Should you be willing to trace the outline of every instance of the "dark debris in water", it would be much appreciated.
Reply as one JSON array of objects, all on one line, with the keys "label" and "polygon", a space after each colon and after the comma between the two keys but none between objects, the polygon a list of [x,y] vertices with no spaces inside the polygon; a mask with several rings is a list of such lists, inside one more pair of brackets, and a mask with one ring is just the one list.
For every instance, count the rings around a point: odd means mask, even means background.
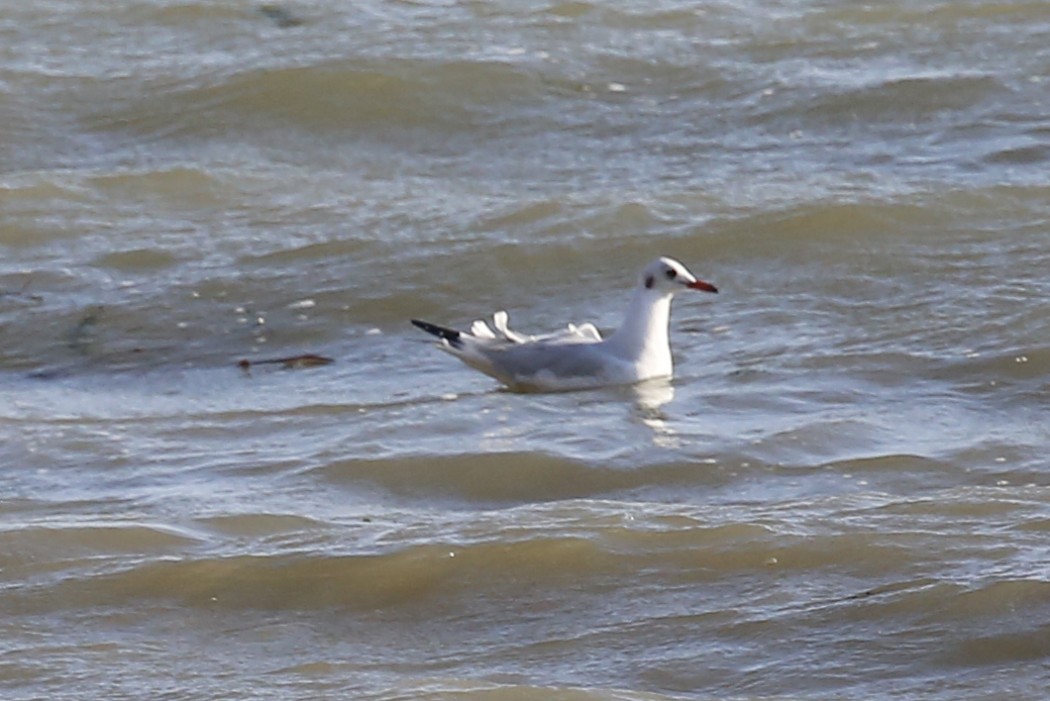
[{"label": "dark debris in water", "polygon": [[259,7],[259,11],[261,15],[274,22],[276,26],[283,29],[301,26],[304,24],[304,20],[296,15],[290,10],[282,5],[274,4],[264,4]]},{"label": "dark debris in water", "polygon": [[95,335],[95,330],[102,317],[104,309],[100,304],[88,309],[68,334],[67,344],[70,349],[80,354],[89,354]]},{"label": "dark debris in water", "polygon": [[284,369],[299,369],[317,367],[327,365],[333,363],[334,359],[324,356],[313,354],[304,354],[300,355],[251,361],[247,359],[242,359],[236,364],[243,370],[248,371],[252,366],[259,365],[279,365]]},{"label": "dark debris in water", "polygon": [[113,372],[148,371],[169,366],[170,362],[164,360],[163,355],[173,349],[169,346],[144,347],[138,346],[117,350],[97,350],[85,345],[76,345],[72,344],[68,347],[76,353],[75,359],[29,371],[26,377],[38,380],[55,380],[91,372]]},{"label": "dark debris in water", "polygon": [[18,290],[12,290],[0,288],[0,298],[9,298],[27,301],[35,303],[42,302],[44,298],[42,295],[30,293],[29,288],[32,279],[27,277],[21,286]]},{"label": "dark debris in water", "polygon": [[[66,347],[76,355],[76,362],[35,369],[28,373],[29,378],[44,380],[53,380],[91,369],[121,370],[140,369],[149,369],[169,364],[163,357],[163,351],[170,351],[170,347],[150,348],[136,344],[116,350],[104,347],[98,328],[106,315],[106,308],[102,305],[92,305],[81,311],[65,335]],[[253,366],[266,365],[278,366],[282,369],[301,369],[325,366],[335,362],[333,358],[313,353],[251,360],[246,358],[237,361],[237,366],[247,373]],[[24,289],[17,292],[0,291],[0,297],[26,294]]]}]

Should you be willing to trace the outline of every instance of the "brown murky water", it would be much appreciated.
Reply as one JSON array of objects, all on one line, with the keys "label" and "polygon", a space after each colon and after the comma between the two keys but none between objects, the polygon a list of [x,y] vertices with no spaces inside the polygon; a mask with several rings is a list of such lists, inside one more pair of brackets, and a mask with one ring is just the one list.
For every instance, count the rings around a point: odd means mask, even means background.
[{"label": "brown murky water", "polygon": [[[1043,699],[1050,684],[1050,481],[1048,474],[1050,372],[1050,10],[1035,2],[735,3],[439,2],[0,2],[0,689],[5,699],[770,699]],[[672,321],[676,379],[643,387],[550,395],[513,395],[433,349],[407,318],[459,325],[503,308],[524,331],[552,330],[571,320],[615,327],[637,268],[658,253],[678,256],[722,294],[677,299]],[[306,354],[334,363],[260,363]]]}]

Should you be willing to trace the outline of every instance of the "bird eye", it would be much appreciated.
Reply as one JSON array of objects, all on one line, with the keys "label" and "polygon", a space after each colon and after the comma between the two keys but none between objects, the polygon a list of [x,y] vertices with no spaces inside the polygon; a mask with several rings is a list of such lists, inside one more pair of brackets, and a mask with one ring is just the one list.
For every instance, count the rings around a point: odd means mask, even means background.
[{"label": "bird eye", "polygon": [[670,280],[676,279],[677,274],[676,270],[672,268],[668,268],[665,272],[666,277]]}]

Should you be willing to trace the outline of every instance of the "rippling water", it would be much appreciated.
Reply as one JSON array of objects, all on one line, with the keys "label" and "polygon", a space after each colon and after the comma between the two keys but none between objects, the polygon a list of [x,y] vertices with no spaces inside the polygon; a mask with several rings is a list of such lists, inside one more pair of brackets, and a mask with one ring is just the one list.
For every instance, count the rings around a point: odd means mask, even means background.
[{"label": "rippling water", "polygon": [[[0,612],[0,688],[5,699],[497,699],[1044,698],[1050,683],[1050,481],[1047,476],[1050,345],[1050,12],[1044,2],[548,2],[290,2],[0,0]],[[658,254],[676,255],[723,294],[678,298],[671,324],[677,377],[639,387],[547,395],[510,394],[434,349],[407,318],[459,325],[502,308],[523,331],[549,330],[575,320],[615,328],[638,267]],[[269,361],[306,353],[331,357],[333,364],[287,369]]]}]

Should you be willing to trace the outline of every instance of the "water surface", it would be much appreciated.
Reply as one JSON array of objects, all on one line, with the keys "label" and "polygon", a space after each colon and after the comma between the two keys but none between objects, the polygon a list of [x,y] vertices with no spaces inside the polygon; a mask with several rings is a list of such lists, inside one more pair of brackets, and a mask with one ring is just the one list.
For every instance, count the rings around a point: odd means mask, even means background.
[{"label": "water surface", "polygon": [[[725,3],[451,2],[19,2],[0,0],[0,604],[0,684],[4,698],[381,699],[1042,699],[1050,682],[1050,484],[1047,479],[1050,262],[1050,13],[1041,2]],[[523,331],[550,331],[572,320],[615,329],[638,268],[661,253],[678,257],[722,294],[679,297],[671,320],[676,378],[639,387],[545,395],[514,395],[434,349],[407,318],[460,326],[502,308]],[[260,362],[307,353],[333,358],[329,365],[294,369]]]}]

